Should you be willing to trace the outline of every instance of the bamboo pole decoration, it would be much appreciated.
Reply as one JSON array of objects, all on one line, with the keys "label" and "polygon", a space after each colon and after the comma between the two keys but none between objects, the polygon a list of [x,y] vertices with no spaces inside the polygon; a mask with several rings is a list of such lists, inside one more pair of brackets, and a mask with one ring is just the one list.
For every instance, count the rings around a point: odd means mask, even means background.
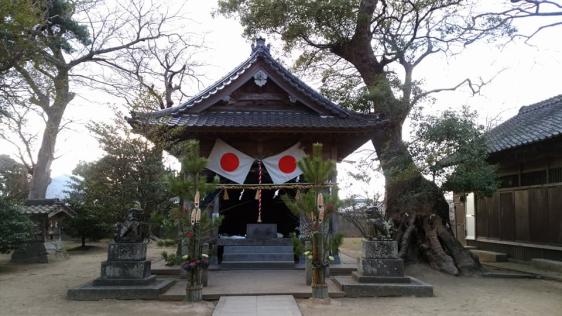
[{"label": "bamboo pole decoration", "polygon": [[198,207],[197,207],[195,212],[196,214],[195,219],[195,223],[199,223],[201,219],[201,209]]},{"label": "bamboo pole decoration", "polygon": [[196,211],[197,210],[193,209],[192,208],[191,212],[190,220],[191,222],[192,227],[195,223],[196,221]]},{"label": "bamboo pole decoration", "polygon": [[200,202],[200,192],[198,191],[196,191],[194,199],[194,206],[195,208],[199,208]]},{"label": "bamboo pole decoration", "polygon": [[323,194],[318,192],[317,201],[318,219],[320,223],[323,221],[324,217],[325,209],[324,205],[324,201]]},{"label": "bamboo pole decoration", "polygon": [[229,200],[228,189],[225,188],[223,192],[223,200]]}]

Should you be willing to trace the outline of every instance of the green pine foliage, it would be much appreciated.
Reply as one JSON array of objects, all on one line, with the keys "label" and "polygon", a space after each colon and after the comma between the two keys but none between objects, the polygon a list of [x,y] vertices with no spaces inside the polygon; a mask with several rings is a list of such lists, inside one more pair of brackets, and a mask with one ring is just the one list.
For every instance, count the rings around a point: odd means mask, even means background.
[{"label": "green pine foliage", "polygon": [[0,253],[6,253],[16,248],[18,244],[27,240],[32,236],[33,225],[29,217],[18,211],[16,206],[5,199],[0,197]]},{"label": "green pine foliage", "polygon": [[[304,232],[305,238],[311,241],[311,251],[307,251],[306,254],[312,266],[312,288],[321,288],[326,286],[325,278],[326,274],[325,268],[329,266],[330,253],[332,249],[332,236],[330,236],[328,227],[331,214],[337,211],[339,201],[336,189],[329,186],[329,182],[335,174],[336,170],[336,165],[334,161],[328,160],[323,158],[322,144],[317,143],[313,145],[311,156],[306,156],[298,163],[303,172],[303,177],[304,181],[314,186],[302,194],[298,194],[293,197],[283,194],[282,199],[290,210],[305,219],[305,223],[301,223],[305,228]],[[323,195],[324,207],[323,214],[320,214],[318,196]],[[313,295],[319,294],[313,290]]]},{"label": "green pine foliage", "polygon": [[328,218],[338,208],[339,202],[336,188],[328,189],[327,184],[333,178],[336,173],[336,162],[322,158],[322,144],[313,144],[312,155],[304,158],[299,162],[299,166],[303,172],[303,178],[305,182],[313,184],[313,188],[305,192],[294,197],[283,195],[282,199],[290,210],[296,215],[304,215],[309,222],[317,223],[319,215],[317,205],[317,199],[318,193],[322,193],[324,197],[325,212],[324,218]]},{"label": "green pine foliage", "polygon": [[[188,233],[194,233],[195,237],[189,237],[187,241],[196,238],[200,240],[204,240],[209,237],[210,232],[220,225],[222,218],[211,218],[209,211],[209,205],[204,205],[203,202],[209,193],[214,192],[218,183],[218,178],[214,177],[212,181],[208,181],[206,176],[203,173],[207,164],[207,159],[200,156],[200,151],[199,142],[195,140],[188,140],[183,146],[182,157],[182,168],[179,174],[168,179],[169,187],[169,192],[175,197],[180,198],[180,205],[172,210],[170,214],[171,219],[174,225],[179,228],[179,233],[180,239],[185,239]],[[193,204],[195,197],[197,191],[200,195],[201,220],[196,227],[191,223],[191,213],[194,209]],[[178,244],[178,255],[180,255],[181,241]],[[191,258],[200,254],[189,254]]]},{"label": "green pine foliage", "polygon": [[[179,240],[175,258],[183,261],[181,268],[187,272],[186,299],[190,301],[200,300],[200,295],[192,295],[192,293],[200,291],[202,286],[201,271],[209,266],[208,254],[203,253],[203,247],[202,242],[209,237],[210,232],[220,225],[221,218],[212,218],[209,213],[209,205],[204,205],[205,199],[209,193],[214,191],[218,182],[216,177],[209,182],[203,172],[208,161],[200,155],[200,149],[198,140],[189,140],[184,144],[182,155],[182,169],[178,175],[169,179],[170,192],[181,201],[172,214],[173,220],[177,224],[179,232]],[[187,254],[182,253],[182,244],[187,244]],[[200,214],[200,219],[194,220],[194,214]],[[196,203],[197,194],[199,194],[199,209]],[[171,262],[170,258],[167,262]]]}]

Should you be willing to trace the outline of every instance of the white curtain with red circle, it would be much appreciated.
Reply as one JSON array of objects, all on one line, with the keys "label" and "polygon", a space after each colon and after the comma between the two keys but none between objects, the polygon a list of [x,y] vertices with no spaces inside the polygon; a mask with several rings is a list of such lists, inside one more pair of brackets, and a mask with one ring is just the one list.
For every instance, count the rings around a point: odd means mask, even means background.
[{"label": "white curtain with red circle", "polygon": [[302,170],[298,167],[298,162],[305,156],[305,152],[300,147],[300,143],[298,143],[278,154],[263,159],[262,161],[274,184],[284,183],[302,174]]},{"label": "white curtain with red circle", "polygon": [[208,159],[207,168],[220,175],[239,184],[243,184],[248,174],[255,159],[243,153],[219,139],[217,139],[212,149]]}]

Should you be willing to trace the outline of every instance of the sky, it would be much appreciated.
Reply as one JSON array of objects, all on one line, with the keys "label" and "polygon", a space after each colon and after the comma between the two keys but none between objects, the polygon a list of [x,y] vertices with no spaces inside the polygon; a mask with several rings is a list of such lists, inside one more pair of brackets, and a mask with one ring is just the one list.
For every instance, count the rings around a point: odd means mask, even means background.
[{"label": "sky", "polygon": [[[454,92],[435,95],[436,103],[423,110],[434,113],[450,108],[459,109],[465,104],[478,112],[483,124],[492,120],[502,121],[516,114],[519,108],[551,97],[562,93],[562,27],[546,30],[538,34],[529,44],[513,43],[501,48],[494,44],[483,43],[471,46],[458,55],[451,57],[435,56],[422,63],[415,71],[416,79],[423,79],[426,88],[449,87],[466,78],[482,78],[486,80],[495,76],[494,80],[483,89],[480,95],[474,96],[464,89]],[[251,41],[242,37],[242,28],[236,19],[230,19],[220,16],[213,17],[212,13],[216,6],[216,1],[192,0],[181,6],[182,13],[189,21],[187,31],[194,33],[204,34],[206,48],[196,57],[207,66],[200,69],[204,76],[201,80],[202,86],[192,86],[193,93],[220,78],[249,56]],[[70,128],[60,133],[56,149],[57,158],[52,165],[52,177],[71,174],[73,168],[80,161],[92,161],[100,158],[103,154],[96,141],[86,130],[85,125],[88,121],[108,121],[112,119],[111,105],[119,104],[121,100],[93,89],[79,88],[77,96],[68,107],[65,118],[73,121]],[[375,177],[370,186],[355,186],[354,193],[383,193],[383,179]],[[344,187],[351,182],[344,176],[352,166],[341,163],[338,167],[341,183]],[[546,20],[525,20],[519,27],[524,30],[530,30]],[[0,153],[13,154],[14,150],[8,144],[0,142]],[[281,43],[270,41],[274,53],[280,51]],[[289,67],[291,62],[286,56],[280,59]],[[404,135],[408,136],[409,128],[406,123]],[[366,144],[361,149],[372,148],[371,144]],[[173,1],[165,1],[169,5],[174,6]],[[358,154],[347,159],[356,160]]]}]

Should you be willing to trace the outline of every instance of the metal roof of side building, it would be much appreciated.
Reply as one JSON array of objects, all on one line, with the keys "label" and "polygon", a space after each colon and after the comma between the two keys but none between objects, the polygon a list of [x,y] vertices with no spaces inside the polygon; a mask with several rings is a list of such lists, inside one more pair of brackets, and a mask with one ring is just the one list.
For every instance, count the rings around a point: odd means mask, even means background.
[{"label": "metal roof of side building", "polygon": [[497,126],[487,133],[487,138],[488,150],[490,154],[512,149],[542,141],[548,140],[562,135],[562,95],[556,96],[531,105],[521,107],[518,114]]}]

